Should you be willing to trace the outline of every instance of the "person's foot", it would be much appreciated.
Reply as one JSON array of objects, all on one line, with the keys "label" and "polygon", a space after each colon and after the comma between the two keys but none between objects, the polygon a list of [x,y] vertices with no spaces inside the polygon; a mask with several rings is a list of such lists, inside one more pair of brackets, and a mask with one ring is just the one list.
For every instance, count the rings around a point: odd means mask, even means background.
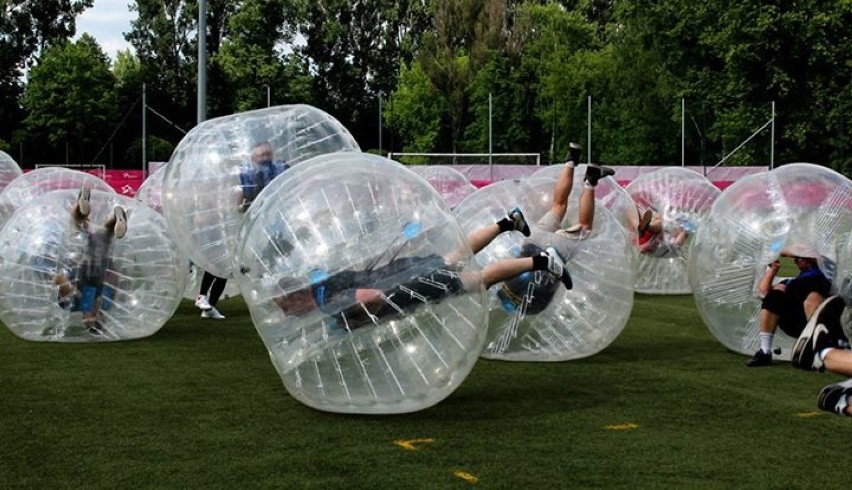
[{"label": "person's foot", "polygon": [[95,336],[106,336],[106,331],[102,325],[98,322],[93,322],[95,323],[90,323],[86,325],[87,331],[91,334]]},{"label": "person's foot", "polygon": [[599,180],[603,178],[611,176],[615,174],[615,170],[609,167],[600,166],[595,164],[589,164],[587,167],[584,180],[588,182],[590,185],[595,186],[597,185]]},{"label": "person's foot", "polygon": [[554,247],[551,246],[546,248],[544,254],[548,259],[548,271],[559,277],[566,289],[571,290],[573,287],[572,279],[562,256]]},{"label": "person's foot", "polygon": [[529,237],[531,233],[530,228],[522,212],[519,208],[515,208],[507,214],[507,218],[514,223],[514,230],[521,232],[524,236]]},{"label": "person's foot", "polygon": [[852,395],[852,379],[843,382],[826,386],[820,391],[818,398],[818,405],[820,409],[840,415],[845,416],[851,416],[845,412],[848,405],[850,395]]},{"label": "person's foot", "polygon": [[113,211],[115,219],[115,223],[113,229],[115,238],[119,239],[123,238],[126,234],[127,230],[127,217],[124,208],[120,206],[116,206]]},{"label": "person's foot", "polygon": [[821,303],[808,322],[794,346],[792,351],[791,364],[795,367],[806,370],[824,371],[825,367],[819,353],[828,348],[842,348],[847,344],[840,322],[840,318],[845,307],[843,299],[838,296],[833,296]]},{"label": "person's foot", "polygon": [[90,189],[86,187],[81,187],[78,193],[77,202],[77,206],[79,214],[83,217],[87,217],[90,213],[91,209],[90,200]]},{"label": "person's foot", "polygon": [[213,307],[209,303],[207,297],[204,295],[199,295],[195,302],[195,306],[200,309],[204,311],[210,311]]},{"label": "person's foot", "polygon": [[219,312],[215,307],[211,307],[210,309],[201,313],[201,318],[221,320],[227,318]]},{"label": "person's foot", "polygon": [[643,233],[647,230],[649,226],[653,216],[653,212],[651,209],[647,209],[643,214],[640,219],[639,226],[638,224],[637,230],[639,234]]},{"label": "person's foot", "polygon": [[746,364],[749,367],[759,367],[768,366],[772,364],[772,353],[765,353],[760,348]]},{"label": "person's foot", "polygon": [[582,151],[582,146],[576,143],[573,142],[569,143],[569,148],[565,158],[566,159],[566,163],[570,161],[574,162],[577,165],[579,165]]}]

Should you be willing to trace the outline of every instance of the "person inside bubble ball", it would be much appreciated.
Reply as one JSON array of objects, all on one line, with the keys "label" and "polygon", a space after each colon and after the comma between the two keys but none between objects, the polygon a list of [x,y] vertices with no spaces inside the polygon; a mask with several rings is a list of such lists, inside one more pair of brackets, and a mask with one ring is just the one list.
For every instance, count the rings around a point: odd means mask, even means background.
[{"label": "person inside bubble ball", "polygon": [[794,278],[782,280],[775,285],[775,278],[781,266],[780,260],[773,261],[767,268],[757,287],[758,293],[762,298],[760,311],[758,315],[760,348],[747,363],[747,367],[758,367],[767,366],[772,363],[772,347],[775,331],[779,328],[791,337],[798,337],[817,308],[831,293],[831,283],[818,267],[816,253],[806,250],[803,246],[788,250],[782,250],[780,256],[791,258],[800,272]]},{"label": "person inside bubble ball", "polygon": [[[524,241],[519,252],[519,257],[533,257],[550,247],[558,251],[561,256],[566,258],[572,256],[576,247],[592,232],[595,207],[595,189],[600,179],[614,175],[613,169],[595,164],[588,164],[584,177],[584,185],[579,199],[578,214],[578,222],[567,228],[560,228],[567,211],[570,194],[573,187],[575,166],[579,164],[582,147],[575,143],[570,143],[564,166],[554,189],[552,208],[532,227],[530,238]],[[549,277],[532,274],[521,274],[502,283],[497,295],[504,309],[510,313],[537,314],[547,308],[558,289],[558,283]],[[566,285],[567,289],[572,289],[572,285]]]},{"label": "person inside bubble ball", "polygon": [[285,171],[290,166],[282,161],[275,161],[272,146],[268,141],[261,141],[253,144],[250,154],[251,164],[242,168],[239,175],[241,191],[238,201],[238,209],[242,212],[247,211],[251,204],[265,187],[276,177]]},{"label": "person inside bubble ball", "polygon": [[[309,278],[310,287],[303,287],[304,281],[288,277],[280,279],[277,286],[285,293],[275,297],[274,302],[286,315],[303,316],[318,310],[328,318],[329,328],[350,331],[360,327],[377,323],[383,319],[395,316],[399,317],[421,305],[438,301],[444,298],[490,286],[527,272],[536,271],[555,276],[567,288],[571,288],[571,278],[562,257],[556,249],[549,247],[537,255],[496,261],[478,272],[464,272],[459,261],[465,254],[442,256],[391,258],[387,264],[377,267],[367,267],[362,270],[345,270],[330,276],[316,270]],[[515,230],[529,236],[530,229],[520,209],[516,208],[496,222],[476,230],[467,236],[474,254],[483,249],[501,233]],[[406,239],[413,239],[420,231],[408,224],[403,229]]]},{"label": "person inside bubble ball", "polygon": [[669,223],[668,229],[661,214],[649,208],[638,216],[637,231],[637,246],[640,253],[655,257],[670,257],[682,254],[682,246],[686,240],[695,230],[694,224],[687,220],[676,223]]},{"label": "person inside bubble ball", "polygon": [[[794,345],[791,361],[792,366],[805,370],[828,371],[852,378],[852,355],[849,339],[852,334],[852,307],[846,304],[841,296],[831,296],[820,305]],[[828,385],[820,391],[817,402],[820,409],[840,415],[852,417],[852,379]]]},{"label": "person inside bubble ball", "polygon": [[[290,167],[282,161],[274,161],[274,154],[271,144],[267,141],[261,141],[252,145],[250,156],[251,163],[241,168],[239,176],[240,180],[240,191],[237,202],[238,210],[242,213],[246,212],[259,194],[273,179]],[[201,310],[201,318],[217,320],[227,319],[216,307],[227,285],[227,279],[204,271],[195,304],[197,308]]]},{"label": "person inside bubble ball", "polygon": [[101,227],[93,228],[88,217],[91,210],[90,189],[82,187],[71,210],[71,222],[72,240],[77,251],[75,260],[70,270],[55,275],[52,280],[58,288],[58,302],[61,307],[70,311],[80,311],[82,315],[82,323],[92,335],[102,335],[106,333],[99,320],[100,311],[107,306],[112,297],[113,291],[107,280],[113,240],[123,238],[127,231],[127,216],[123,206],[115,206]]}]

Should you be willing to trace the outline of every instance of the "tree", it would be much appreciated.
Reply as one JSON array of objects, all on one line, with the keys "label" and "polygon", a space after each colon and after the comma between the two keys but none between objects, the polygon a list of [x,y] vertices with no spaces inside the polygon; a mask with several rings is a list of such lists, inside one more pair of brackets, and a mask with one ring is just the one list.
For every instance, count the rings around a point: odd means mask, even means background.
[{"label": "tree", "polygon": [[87,162],[103,144],[116,123],[116,109],[114,88],[115,80],[109,65],[109,59],[90,35],[84,34],[77,42],[52,45],[43,54],[39,63],[30,70],[28,83],[23,97],[24,107],[28,114],[24,122],[31,140],[56,152],[66,146],[76,163]]},{"label": "tree", "polygon": [[214,65],[219,66],[233,88],[232,111],[243,111],[267,106],[266,87],[269,87],[270,99],[273,94],[276,104],[310,102],[308,67],[291,51],[287,51],[293,42],[295,29],[296,12],[288,3],[277,0],[246,0],[229,20],[230,37],[223,42],[221,50],[214,60]]},{"label": "tree", "polygon": [[0,138],[8,138],[24,116],[20,106],[20,97],[23,91],[22,77],[25,69],[32,65],[48,46],[68,39],[75,34],[75,17],[93,4],[93,0],[25,0],[13,2],[6,0],[0,0]]},{"label": "tree", "polygon": [[403,66],[399,79],[399,87],[392,95],[390,103],[385,106],[383,114],[384,120],[388,122],[395,134],[401,136],[404,142],[403,151],[410,152],[429,152],[434,151],[441,131],[442,118],[446,111],[444,100],[438,96],[430,81],[418,63],[414,62],[410,68]]}]

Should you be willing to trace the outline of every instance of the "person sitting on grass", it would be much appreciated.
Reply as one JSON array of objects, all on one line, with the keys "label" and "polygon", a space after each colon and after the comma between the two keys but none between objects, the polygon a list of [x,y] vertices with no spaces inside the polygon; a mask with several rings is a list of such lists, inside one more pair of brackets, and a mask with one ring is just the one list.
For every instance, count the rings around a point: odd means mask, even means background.
[{"label": "person sitting on grass", "polygon": [[[852,307],[847,306],[840,296],[833,296],[822,302],[794,345],[791,364],[799,369],[831,372],[852,378],[852,351],[849,350],[849,339],[852,334]],[[840,415],[852,417],[852,379],[828,385],[819,392],[817,403],[820,409]]]},{"label": "person sitting on grass", "polygon": [[799,336],[816,309],[830,294],[831,284],[818,267],[814,253],[802,249],[794,252],[785,250],[781,251],[781,257],[790,257],[801,272],[795,277],[773,284],[781,265],[778,259],[768,266],[764,275],[758,284],[758,292],[762,298],[761,307],[758,318],[760,348],[747,363],[748,367],[769,366],[772,362],[772,347],[775,331],[779,328],[788,335],[795,338]]},{"label": "person sitting on grass", "polygon": [[115,206],[102,226],[94,229],[88,218],[91,210],[90,197],[90,189],[84,187],[79,190],[78,197],[71,209],[71,228],[73,239],[79,250],[79,260],[70,271],[55,274],[53,281],[58,288],[58,301],[60,306],[70,311],[82,311],[82,323],[92,335],[102,335],[106,333],[100,321],[100,314],[105,296],[109,299],[112,295],[111,286],[105,284],[110,263],[113,239],[122,239],[127,233],[127,215],[122,206]]},{"label": "person sitting on grass", "polygon": [[[302,316],[318,310],[325,314],[330,321],[330,328],[348,331],[378,322],[388,317],[401,316],[424,304],[436,302],[444,298],[491,286],[529,271],[540,271],[551,274],[570,290],[572,284],[570,274],[560,253],[552,246],[534,256],[500,260],[487,266],[480,272],[465,272],[458,261],[465,256],[460,255],[392,258],[386,265],[362,270],[345,270],[330,276],[321,272],[312,273],[309,287],[301,287],[302,280],[286,277],[277,284],[285,293],[273,298],[276,305],[288,316]],[[530,230],[521,210],[516,208],[499,221],[476,230],[467,236],[474,254],[483,249],[501,233],[515,230],[529,236]],[[417,234],[406,231],[406,237],[411,238]]]}]

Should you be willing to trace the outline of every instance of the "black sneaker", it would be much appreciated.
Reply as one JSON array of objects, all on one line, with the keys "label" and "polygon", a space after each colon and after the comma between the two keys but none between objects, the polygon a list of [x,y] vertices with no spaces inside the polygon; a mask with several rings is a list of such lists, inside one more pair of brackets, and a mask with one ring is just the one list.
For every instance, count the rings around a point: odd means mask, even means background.
[{"label": "black sneaker", "polygon": [[584,180],[588,182],[591,186],[596,186],[601,178],[604,178],[615,174],[615,170],[609,167],[601,167],[603,166],[589,164],[587,167]]},{"label": "black sneaker", "polygon": [[571,290],[573,287],[573,282],[564,260],[559,252],[554,247],[548,246],[543,254],[548,258],[548,271],[559,277],[561,281],[567,290]]},{"label": "black sneaker", "polygon": [[98,322],[94,322],[86,325],[87,330],[91,335],[98,336],[106,336],[106,331],[102,325]]},{"label": "black sneaker", "polygon": [[529,237],[531,233],[530,228],[522,212],[519,208],[515,208],[507,214],[507,218],[514,223],[514,230],[521,232],[524,236]]},{"label": "black sneaker", "polygon": [[818,399],[818,405],[820,409],[840,415],[845,416],[850,416],[844,412],[849,400],[848,396],[852,395],[852,379],[843,382],[826,386],[820,392]]},{"label": "black sneaker", "polygon": [[78,193],[77,202],[77,206],[79,214],[83,217],[87,217],[90,213],[91,209],[90,200],[90,189],[86,187],[81,187]]},{"label": "black sneaker", "polygon": [[844,348],[847,342],[840,323],[840,319],[845,307],[844,301],[839,296],[832,296],[821,303],[812,316],[794,345],[791,360],[791,364],[795,367],[806,370],[825,371],[823,363],[818,354],[826,348]]},{"label": "black sneaker", "polygon": [[747,367],[759,367],[768,366],[772,364],[772,353],[765,353],[759,349],[754,355],[747,363]]},{"label": "black sneaker", "polygon": [[579,166],[582,151],[582,147],[577,143],[571,142],[569,144],[569,148],[565,158],[566,162],[572,161]]}]

